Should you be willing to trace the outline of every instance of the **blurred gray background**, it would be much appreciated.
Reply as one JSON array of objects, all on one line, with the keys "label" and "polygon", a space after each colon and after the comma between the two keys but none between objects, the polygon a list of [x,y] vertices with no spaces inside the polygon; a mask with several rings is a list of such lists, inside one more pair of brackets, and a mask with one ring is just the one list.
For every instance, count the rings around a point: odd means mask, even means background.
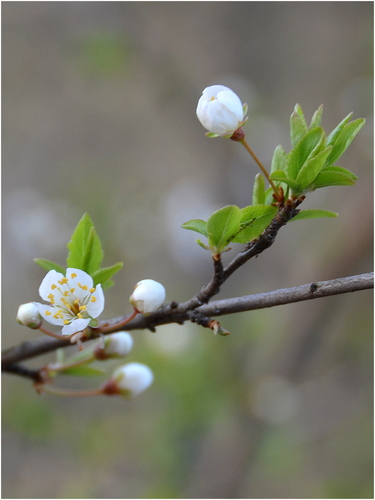
[{"label": "blurred gray background", "polygon": [[[289,117],[296,102],[301,104],[308,120],[320,104],[324,104],[323,126],[329,132],[349,112],[368,121],[339,163],[360,176],[354,187],[330,187],[309,195],[304,207],[338,211],[341,217],[292,223],[282,230],[273,247],[232,276],[218,298],[249,294],[372,271],[373,143],[373,2],[2,2],[3,316],[3,349],[39,335],[15,323],[18,304],[38,299],[38,288],[45,272],[32,261],[39,256],[65,265],[67,240],[84,212],[90,213],[104,246],[106,266],[122,260],[125,265],[106,294],[105,318],[130,312],[128,298],[138,280],[151,277],[165,284],[168,300],[186,301],[211,278],[211,256],[195,243],[196,235],[179,227],[190,218],[205,218],[214,210],[228,204],[249,205],[256,167],[241,145],[228,140],[208,140],[194,112],[203,88],[217,83],[229,86],[249,105],[248,142],[267,166],[278,143],[289,149]],[[217,337],[195,325],[158,327],[157,333],[134,332],[135,348],[129,360],[147,363],[155,373],[154,387],[132,402],[109,397],[85,400],[38,396],[27,380],[3,376],[3,498],[372,498],[372,300],[372,293],[367,291],[222,318],[222,325],[233,333],[230,337]],[[98,382],[66,380],[65,385],[80,387]],[[54,358],[47,355],[28,364],[37,367]],[[236,246],[225,258],[226,262],[242,247]]]}]

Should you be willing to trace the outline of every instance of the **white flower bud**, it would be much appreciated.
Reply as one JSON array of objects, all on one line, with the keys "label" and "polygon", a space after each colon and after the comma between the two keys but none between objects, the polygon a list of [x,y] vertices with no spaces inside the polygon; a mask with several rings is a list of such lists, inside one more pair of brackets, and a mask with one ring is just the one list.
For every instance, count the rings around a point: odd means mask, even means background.
[{"label": "white flower bud", "polygon": [[155,311],[162,305],[165,299],[166,294],[164,286],[158,282],[150,279],[146,279],[137,283],[133,293],[130,298],[129,301],[138,312],[145,315]]},{"label": "white flower bud", "polygon": [[132,397],[139,394],[149,387],[152,383],[154,378],[153,373],[149,367],[143,364],[136,362],[132,362],[117,368],[112,375],[112,381],[115,383],[120,394],[127,397]]},{"label": "white flower bud", "polygon": [[235,131],[243,125],[245,121],[244,117],[247,107],[243,106],[239,97],[230,88],[220,85],[214,85],[204,89],[203,93],[198,102],[196,113],[199,120],[204,127],[212,134],[218,136],[226,136],[230,137]]},{"label": "white flower bud", "polygon": [[133,344],[133,339],[129,333],[125,332],[119,332],[106,336],[104,350],[106,354],[112,357],[123,357],[128,355],[132,348]]},{"label": "white flower bud", "polygon": [[16,316],[18,322],[23,325],[33,329],[38,329],[42,323],[42,319],[39,313],[38,308],[35,303],[32,302],[20,305],[18,310],[17,317]]}]

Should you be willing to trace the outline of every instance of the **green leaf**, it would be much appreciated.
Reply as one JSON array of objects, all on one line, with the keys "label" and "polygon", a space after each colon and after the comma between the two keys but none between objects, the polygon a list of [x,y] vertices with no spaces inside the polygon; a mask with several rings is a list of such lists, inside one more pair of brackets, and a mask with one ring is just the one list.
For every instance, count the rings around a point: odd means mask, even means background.
[{"label": "green leaf", "polygon": [[92,274],[92,277],[94,281],[94,285],[101,283],[103,289],[109,288],[114,283],[110,279],[113,275],[119,271],[123,266],[123,262],[119,262],[111,266],[99,269]]},{"label": "green leaf", "polygon": [[236,243],[246,243],[258,237],[269,225],[277,212],[277,208],[272,206],[262,205],[252,205],[254,206],[249,206],[242,209],[241,230],[232,241]]},{"label": "green leaf", "polygon": [[251,205],[243,208],[242,210],[241,227],[246,226],[250,223],[255,219],[263,216],[268,214],[272,212],[274,215],[277,211],[277,208],[273,206],[258,204],[260,205]]},{"label": "green leaf", "polygon": [[324,168],[315,179],[312,184],[314,189],[336,185],[346,186],[347,185],[353,185],[358,177],[350,171],[344,168],[335,166],[333,167]]},{"label": "green leaf", "polygon": [[88,377],[102,375],[106,372],[88,365],[80,365],[78,366],[65,369],[58,372],[63,375],[68,375],[79,376]]},{"label": "green leaf", "polygon": [[337,135],[333,143],[332,142],[333,147],[331,153],[327,159],[326,165],[329,166],[336,162],[338,158],[342,155],[349,146],[359,131],[365,123],[365,119],[358,119],[346,124],[345,124],[341,131]]},{"label": "green leaf", "polygon": [[323,150],[325,137],[323,128],[317,127],[308,132],[303,138],[290,152],[288,156],[288,165],[287,174],[289,178],[296,179],[300,170],[307,160],[317,155],[322,148]]},{"label": "green leaf", "polygon": [[281,145],[278,145],[275,150],[273,156],[271,166],[271,173],[275,171],[280,170],[285,172],[287,171],[288,163],[288,156],[284,149]]},{"label": "green leaf", "polygon": [[34,261],[36,263],[44,269],[48,271],[53,270],[54,270],[64,275],[65,275],[66,269],[59,265],[55,263],[45,259],[39,258],[35,258]]},{"label": "green leaf", "polygon": [[255,205],[260,204],[264,204],[265,202],[265,182],[264,177],[262,174],[258,173],[255,177],[254,185],[253,189],[252,202]]},{"label": "green leaf", "polygon": [[68,245],[69,252],[67,260],[67,267],[71,267],[80,269],[91,275],[99,268],[104,255],[102,249],[100,240],[96,232],[96,230],[88,214],[86,213],[79,222],[74,232]]},{"label": "green leaf", "polygon": [[296,146],[306,134],[307,134],[308,130],[306,122],[301,106],[298,104],[296,104],[293,112],[290,118],[290,138],[292,147]]},{"label": "green leaf", "polygon": [[322,172],[328,171],[337,173],[341,173],[347,175],[352,178],[353,181],[357,180],[358,178],[356,174],[345,168],[337,166],[332,166],[328,167],[325,167]]},{"label": "green leaf", "polygon": [[336,140],[338,136],[343,128],[350,120],[353,114],[352,112],[351,112],[342,120],[328,136],[327,139],[327,146],[333,144]]},{"label": "green leaf", "polygon": [[309,130],[313,130],[312,129],[320,126],[321,124],[323,109],[323,105],[320,105],[318,109],[314,112],[311,122],[309,126]]},{"label": "green leaf", "polygon": [[332,146],[329,146],[315,156],[306,161],[298,173],[296,181],[300,184],[303,190],[307,188],[312,183],[324,166],[327,158],[330,153],[332,149]]},{"label": "green leaf", "polygon": [[302,193],[303,189],[297,181],[286,176],[285,172],[279,170],[274,172],[270,175],[270,179],[275,181],[282,182],[286,184],[292,189],[293,193],[297,195],[301,193]]},{"label": "green leaf", "polygon": [[337,217],[338,215],[337,213],[325,210],[317,209],[312,209],[310,210],[302,210],[295,216],[291,219],[289,220],[293,221],[298,220],[302,220],[314,218],[331,217]]},{"label": "green leaf", "polygon": [[206,221],[199,219],[193,219],[182,224],[182,228],[195,231],[207,237],[208,236],[207,229],[207,225]]},{"label": "green leaf", "polygon": [[242,211],[238,206],[230,205],[214,212],[207,220],[207,229],[209,244],[217,253],[221,253],[226,246],[231,242],[233,238],[240,230],[240,223],[242,216]]},{"label": "green leaf", "polygon": [[197,244],[206,250],[210,250],[210,251],[212,250],[211,247],[206,244],[205,244],[199,239],[197,239],[196,242]]}]

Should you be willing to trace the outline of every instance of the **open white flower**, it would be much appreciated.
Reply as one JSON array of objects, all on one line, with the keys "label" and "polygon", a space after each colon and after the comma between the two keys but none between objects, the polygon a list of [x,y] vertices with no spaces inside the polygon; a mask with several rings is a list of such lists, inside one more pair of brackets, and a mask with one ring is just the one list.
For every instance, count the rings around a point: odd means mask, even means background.
[{"label": "open white flower", "polygon": [[65,275],[54,270],[49,271],[43,280],[39,289],[39,293],[42,299],[50,303],[49,305],[35,303],[43,319],[52,324],[62,326],[62,334],[69,336],[77,332],[83,331],[91,322],[91,326],[96,326],[93,319],[98,317],[104,309],[104,296],[100,283],[95,288],[92,277],[82,270],[73,268],[68,268]]},{"label": "open white flower", "polygon": [[204,127],[209,131],[208,135],[212,137],[219,136],[229,137],[246,122],[245,115],[247,111],[247,106],[243,105],[239,97],[229,88],[222,85],[214,85],[204,89],[203,93],[198,102],[196,113],[199,120]]},{"label": "open white flower", "polygon": [[112,381],[116,384],[118,392],[125,397],[130,397],[135,396],[147,389],[152,383],[154,378],[153,373],[148,366],[137,362],[132,362],[117,368],[112,375]]},{"label": "open white flower", "polygon": [[165,299],[166,294],[164,286],[158,282],[151,279],[145,279],[138,282],[129,300],[135,309],[140,313],[145,314],[149,314],[157,310],[163,303]]}]

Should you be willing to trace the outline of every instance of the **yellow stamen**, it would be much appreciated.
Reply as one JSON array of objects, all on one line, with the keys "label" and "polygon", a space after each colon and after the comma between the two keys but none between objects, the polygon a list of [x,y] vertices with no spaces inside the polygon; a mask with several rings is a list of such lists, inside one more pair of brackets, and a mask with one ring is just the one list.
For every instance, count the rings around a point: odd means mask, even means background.
[{"label": "yellow stamen", "polygon": [[96,302],[96,297],[94,296],[92,296],[90,300],[92,301],[90,302]]},{"label": "yellow stamen", "polygon": [[71,277],[72,279],[77,277],[77,274],[75,273],[71,273]]}]

